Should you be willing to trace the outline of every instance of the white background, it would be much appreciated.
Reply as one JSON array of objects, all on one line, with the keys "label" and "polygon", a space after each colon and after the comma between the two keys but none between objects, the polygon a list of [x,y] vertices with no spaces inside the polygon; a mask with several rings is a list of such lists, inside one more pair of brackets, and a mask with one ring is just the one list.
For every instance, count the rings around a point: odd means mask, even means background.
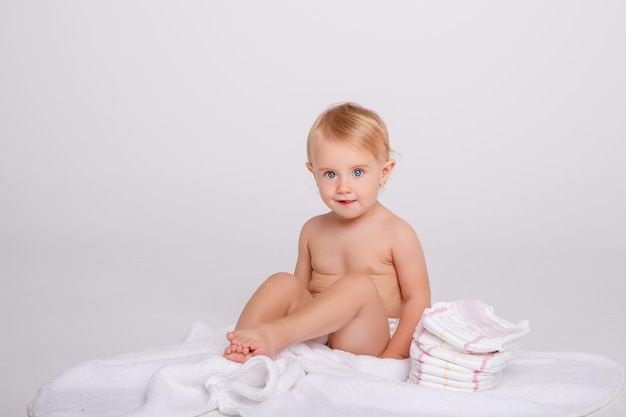
[{"label": "white background", "polygon": [[[476,297],[495,307],[496,313],[509,321],[531,320],[524,349],[595,352],[624,363],[626,212],[626,3],[619,1],[341,1],[292,2],[32,1],[0,3],[0,384],[2,416],[25,416],[25,407],[46,380],[81,361],[181,342],[194,319],[218,327],[234,323],[244,302],[260,282],[272,272],[293,269],[299,228],[306,219],[325,210],[305,165],[305,137],[314,118],[330,104],[353,100],[378,112],[386,120],[399,163],[380,200],[414,226],[425,248],[435,302]],[[614,416],[626,409],[622,397],[597,414]]]}]

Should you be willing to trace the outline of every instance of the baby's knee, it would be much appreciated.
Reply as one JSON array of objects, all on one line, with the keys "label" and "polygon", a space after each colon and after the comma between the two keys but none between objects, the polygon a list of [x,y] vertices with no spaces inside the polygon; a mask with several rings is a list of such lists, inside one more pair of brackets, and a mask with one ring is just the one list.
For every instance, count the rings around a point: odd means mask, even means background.
[{"label": "baby's knee", "polygon": [[267,278],[264,284],[268,286],[277,287],[284,289],[299,289],[301,285],[300,281],[292,274],[284,272],[279,272],[274,274]]},{"label": "baby's knee", "polygon": [[290,272],[277,272],[274,274],[270,275],[267,279],[267,281],[281,281],[285,280],[294,279],[294,275],[289,273]]}]

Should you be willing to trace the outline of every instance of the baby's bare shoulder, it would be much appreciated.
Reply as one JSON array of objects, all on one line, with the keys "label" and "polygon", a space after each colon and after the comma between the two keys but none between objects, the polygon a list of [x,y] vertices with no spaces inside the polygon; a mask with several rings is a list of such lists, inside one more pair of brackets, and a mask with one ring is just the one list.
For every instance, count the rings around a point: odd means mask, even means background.
[{"label": "baby's bare shoulder", "polygon": [[409,222],[405,220],[388,209],[385,209],[381,216],[381,221],[386,222],[386,225],[399,229],[413,229]]},{"label": "baby's bare shoulder", "polygon": [[328,225],[328,214],[323,214],[319,215],[313,217],[306,221],[302,227],[301,232],[301,236],[309,237],[313,234],[317,233]]},{"label": "baby's bare shoulder", "polygon": [[327,221],[328,214],[321,214],[323,215],[318,215],[311,218],[304,223],[303,228],[304,229],[310,229],[318,227],[328,222]]},{"label": "baby's bare shoulder", "polygon": [[413,240],[417,238],[417,235],[412,225],[407,221],[391,212],[389,212],[384,221],[384,227],[392,238],[397,241],[402,242],[409,240]]}]

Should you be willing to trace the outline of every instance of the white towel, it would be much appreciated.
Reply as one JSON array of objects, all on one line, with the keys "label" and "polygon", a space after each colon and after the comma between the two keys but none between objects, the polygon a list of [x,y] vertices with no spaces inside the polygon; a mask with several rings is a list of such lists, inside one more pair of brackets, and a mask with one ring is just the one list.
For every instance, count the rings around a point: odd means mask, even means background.
[{"label": "white towel", "polygon": [[224,329],[216,332],[197,322],[193,327],[190,337],[182,344],[109,359],[85,362],[67,370],[44,385],[29,406],[30,417],[194,417],[207,412],[211,415],[238,414],[247,417],[272,417],[290,415],[302,417],[328,417],[356,415],[367,417],[390,415],[398,417],[425,417],[435,415],[454,417],[517,417],[521,415],[547,417],[574,417],[586,415],[605,405],[616,396],[623,384],[624,371],[622,366],[599,355],[575,353],[515,352],[503,374],[502,382],[494,390],[472,393],[434,389],[405,382],[410,368],[409,360],[382,359],[333,350],[323,345],[310,343],[292,345],[274,361],[260,355],[242,365],[226,361],[221,355],[227,343]]}]

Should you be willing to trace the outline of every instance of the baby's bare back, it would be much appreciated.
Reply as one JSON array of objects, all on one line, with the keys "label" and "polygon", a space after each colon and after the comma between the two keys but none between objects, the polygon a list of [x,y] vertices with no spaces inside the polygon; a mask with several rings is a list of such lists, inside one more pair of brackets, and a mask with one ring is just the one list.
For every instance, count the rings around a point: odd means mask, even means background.
[{"label": "baby's bare back", "polygon": [[395,223],[395,216],[387,211],[381,218],[352,224],[348,224],[335,221],[330,215],[316,217],[308,243],[308,247],[311,258],[312,271],[309,289],[314,296],[324,291],[338,279],[343,276],[351,274],[365,274],[371,277],[377,287],[389,317],[398,317],[402,306],[402,299],[396,271],[394,266],[392,249]]}]

